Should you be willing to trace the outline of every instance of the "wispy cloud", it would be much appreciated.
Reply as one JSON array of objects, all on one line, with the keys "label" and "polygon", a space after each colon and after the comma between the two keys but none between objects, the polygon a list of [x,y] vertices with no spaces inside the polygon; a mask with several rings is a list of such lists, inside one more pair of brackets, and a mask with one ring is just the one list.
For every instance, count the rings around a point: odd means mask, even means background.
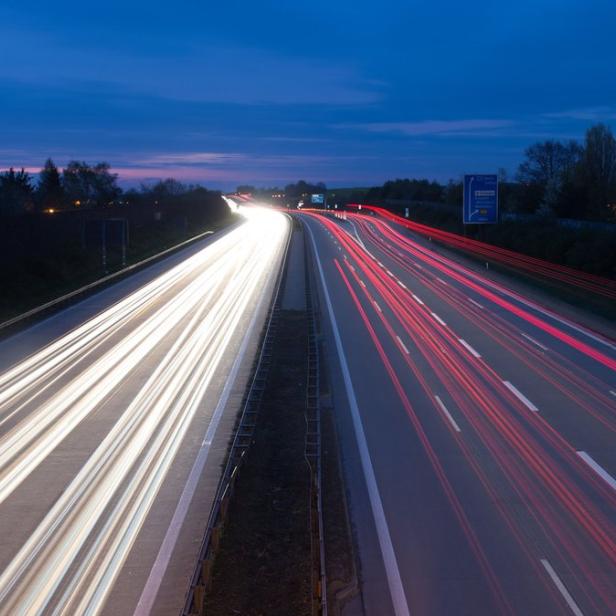
[{"label": "wispy cloud", "polygon": [[599,122],[601,121],[616,120],[616,108],[605,106],[600,106],[596,107],[592,107],[568,110],[544,114],[546,118],[555,119],[563,119],[587,121]]},{"label": "wispy cloud", "polygon": [[189,152],[185,153],[166,153],[158,154],[142,158],[137,158],[133,161],[135,165],[151,165],[155,166],[180,165],[196,165],[200,166],[221,165],[233,164],[245,158],[245,154],[237,153],[211,152]]},{"label": "wispy cloud", "polygon": [[436,135],[453,136],[468,136],[474,134],[485,134],[496,129],[511,128],[514,124],[511,120],[491,119],[465,119],[461,120],[430,120],[415,122],[389,122],[346,125],[338,125],[338,128],[353,128],[374,133],[390,133],[411,136],[432,136]]}]

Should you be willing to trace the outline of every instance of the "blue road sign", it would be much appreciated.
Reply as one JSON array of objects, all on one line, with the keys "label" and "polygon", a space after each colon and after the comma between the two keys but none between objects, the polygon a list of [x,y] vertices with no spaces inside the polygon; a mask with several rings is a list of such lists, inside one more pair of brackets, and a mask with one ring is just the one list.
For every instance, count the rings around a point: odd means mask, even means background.
[{"label": "blue road sign", "polygon": [[325,195],[323,194],[312,194],[311,197],[311,203],[314,204],[318,204],[323,205],[325,201]]},{"label": "blue road sign", "polygon": [[464,175],[464,182],[463,205],[463,224],[489,224],[498,222],[498,179],[496,174],[476,174],[474,175]]}]

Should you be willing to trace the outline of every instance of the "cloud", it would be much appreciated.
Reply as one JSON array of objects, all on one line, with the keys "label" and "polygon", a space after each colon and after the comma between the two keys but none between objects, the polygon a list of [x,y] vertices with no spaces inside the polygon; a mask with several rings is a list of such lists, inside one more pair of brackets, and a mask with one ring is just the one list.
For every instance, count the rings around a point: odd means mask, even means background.
[{"label": "cloud", "polygon": [[[252,105],[272,104],[331,105],[361,105],[374,103],[382,99],[383,84],[363,77],[354,65],[337,60],[330,61],[293,54],[279,54],[258,48],[244,47],[230,40],[221,46],[194,41],[171,51],[154,50],[149,54],[130,53],[109,47],[104,53],[97,49],[58,38],[49,32],[41,32],[0,26],[0,57],[7,59],[0,64],[0,78],[29,84],[101,91],[107,90],[117,95],[135,94],[179,101],[201,103],[230,103]],[[39,63],[41,48],[50,62]]]},{"label": "cloud", "polygon": [[240,153],[206,152],[189,152],[187,153],[168,153],[158,154],[143,158],[136,158],[134,161],[135,165],[152,165],[156,166],[177,165],[197,165],[201,166],[218,165],[225,165],[231,163],[236,163],[246,157]]},{"label": "cloud", "polygon": [[546,118],[555,119],[566,119],[586,121],[594,121],[596,122],[610,120],[616,120],[616,109],[608,106],[600,106],[568,110],[557,112],[544,114]]},{"label": "cloud", "polygon": [[488,133],[497,129],[511,128],[514,124],[511,120],[477,119],[466,119],[464,120],[431,120],[416,122],[390,122],[347,125],[338,125],[338,128],[354,128],[374,133],[390,133],[411,136],[433,136],[437,135],[452,136],[469,136]]}]

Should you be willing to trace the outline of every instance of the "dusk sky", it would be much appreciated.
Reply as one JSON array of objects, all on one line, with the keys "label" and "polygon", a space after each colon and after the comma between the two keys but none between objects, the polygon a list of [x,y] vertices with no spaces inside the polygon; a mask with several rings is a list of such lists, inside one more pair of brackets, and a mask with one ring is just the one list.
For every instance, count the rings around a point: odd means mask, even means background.
[{"label": "dusk sky", "polygon": [[468,172],[494,172],[501,166],[513,175],[526,146],[544,138],[581,139],[589,125],[601,121],[616,127],[616,2],[610,0],[414,1],[410,0],[281,2],[228,0],[224,2],[116,0],[99,3],[1,0],[0,15],[0,169],[11,165],[36,170],[49,155],[61,166],[71,159],[109,162],[126,185],[168,176],[227,189],[239,183],[274,185],[302,179],[325,182],[331,186],[372,185],[397,177],[425,177],[443,180]]}]

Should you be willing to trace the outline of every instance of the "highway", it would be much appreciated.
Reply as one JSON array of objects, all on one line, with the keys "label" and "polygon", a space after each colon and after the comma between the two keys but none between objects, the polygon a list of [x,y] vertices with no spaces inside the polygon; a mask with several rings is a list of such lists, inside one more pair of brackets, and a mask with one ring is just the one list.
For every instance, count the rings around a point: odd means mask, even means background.
[{"label": "highway", "polygon": [[243,208],[244,221],[157,263],[0,343],[0,614],[175,614],[181,612],[231,431],[249,373],[290,230],[289,217],[263,208]]},{"label": "highway", "polygon": [[616,346],[614,341],[579,325],[528,297],[437,249],[428,241],[376,217],[348,213],[345,220],[312,212],[299,213],[312,248],[329,366],[332,370],[332,393],[355,539],[358,546],[363,602],[367,615],[615,614],[616,608]]}]

